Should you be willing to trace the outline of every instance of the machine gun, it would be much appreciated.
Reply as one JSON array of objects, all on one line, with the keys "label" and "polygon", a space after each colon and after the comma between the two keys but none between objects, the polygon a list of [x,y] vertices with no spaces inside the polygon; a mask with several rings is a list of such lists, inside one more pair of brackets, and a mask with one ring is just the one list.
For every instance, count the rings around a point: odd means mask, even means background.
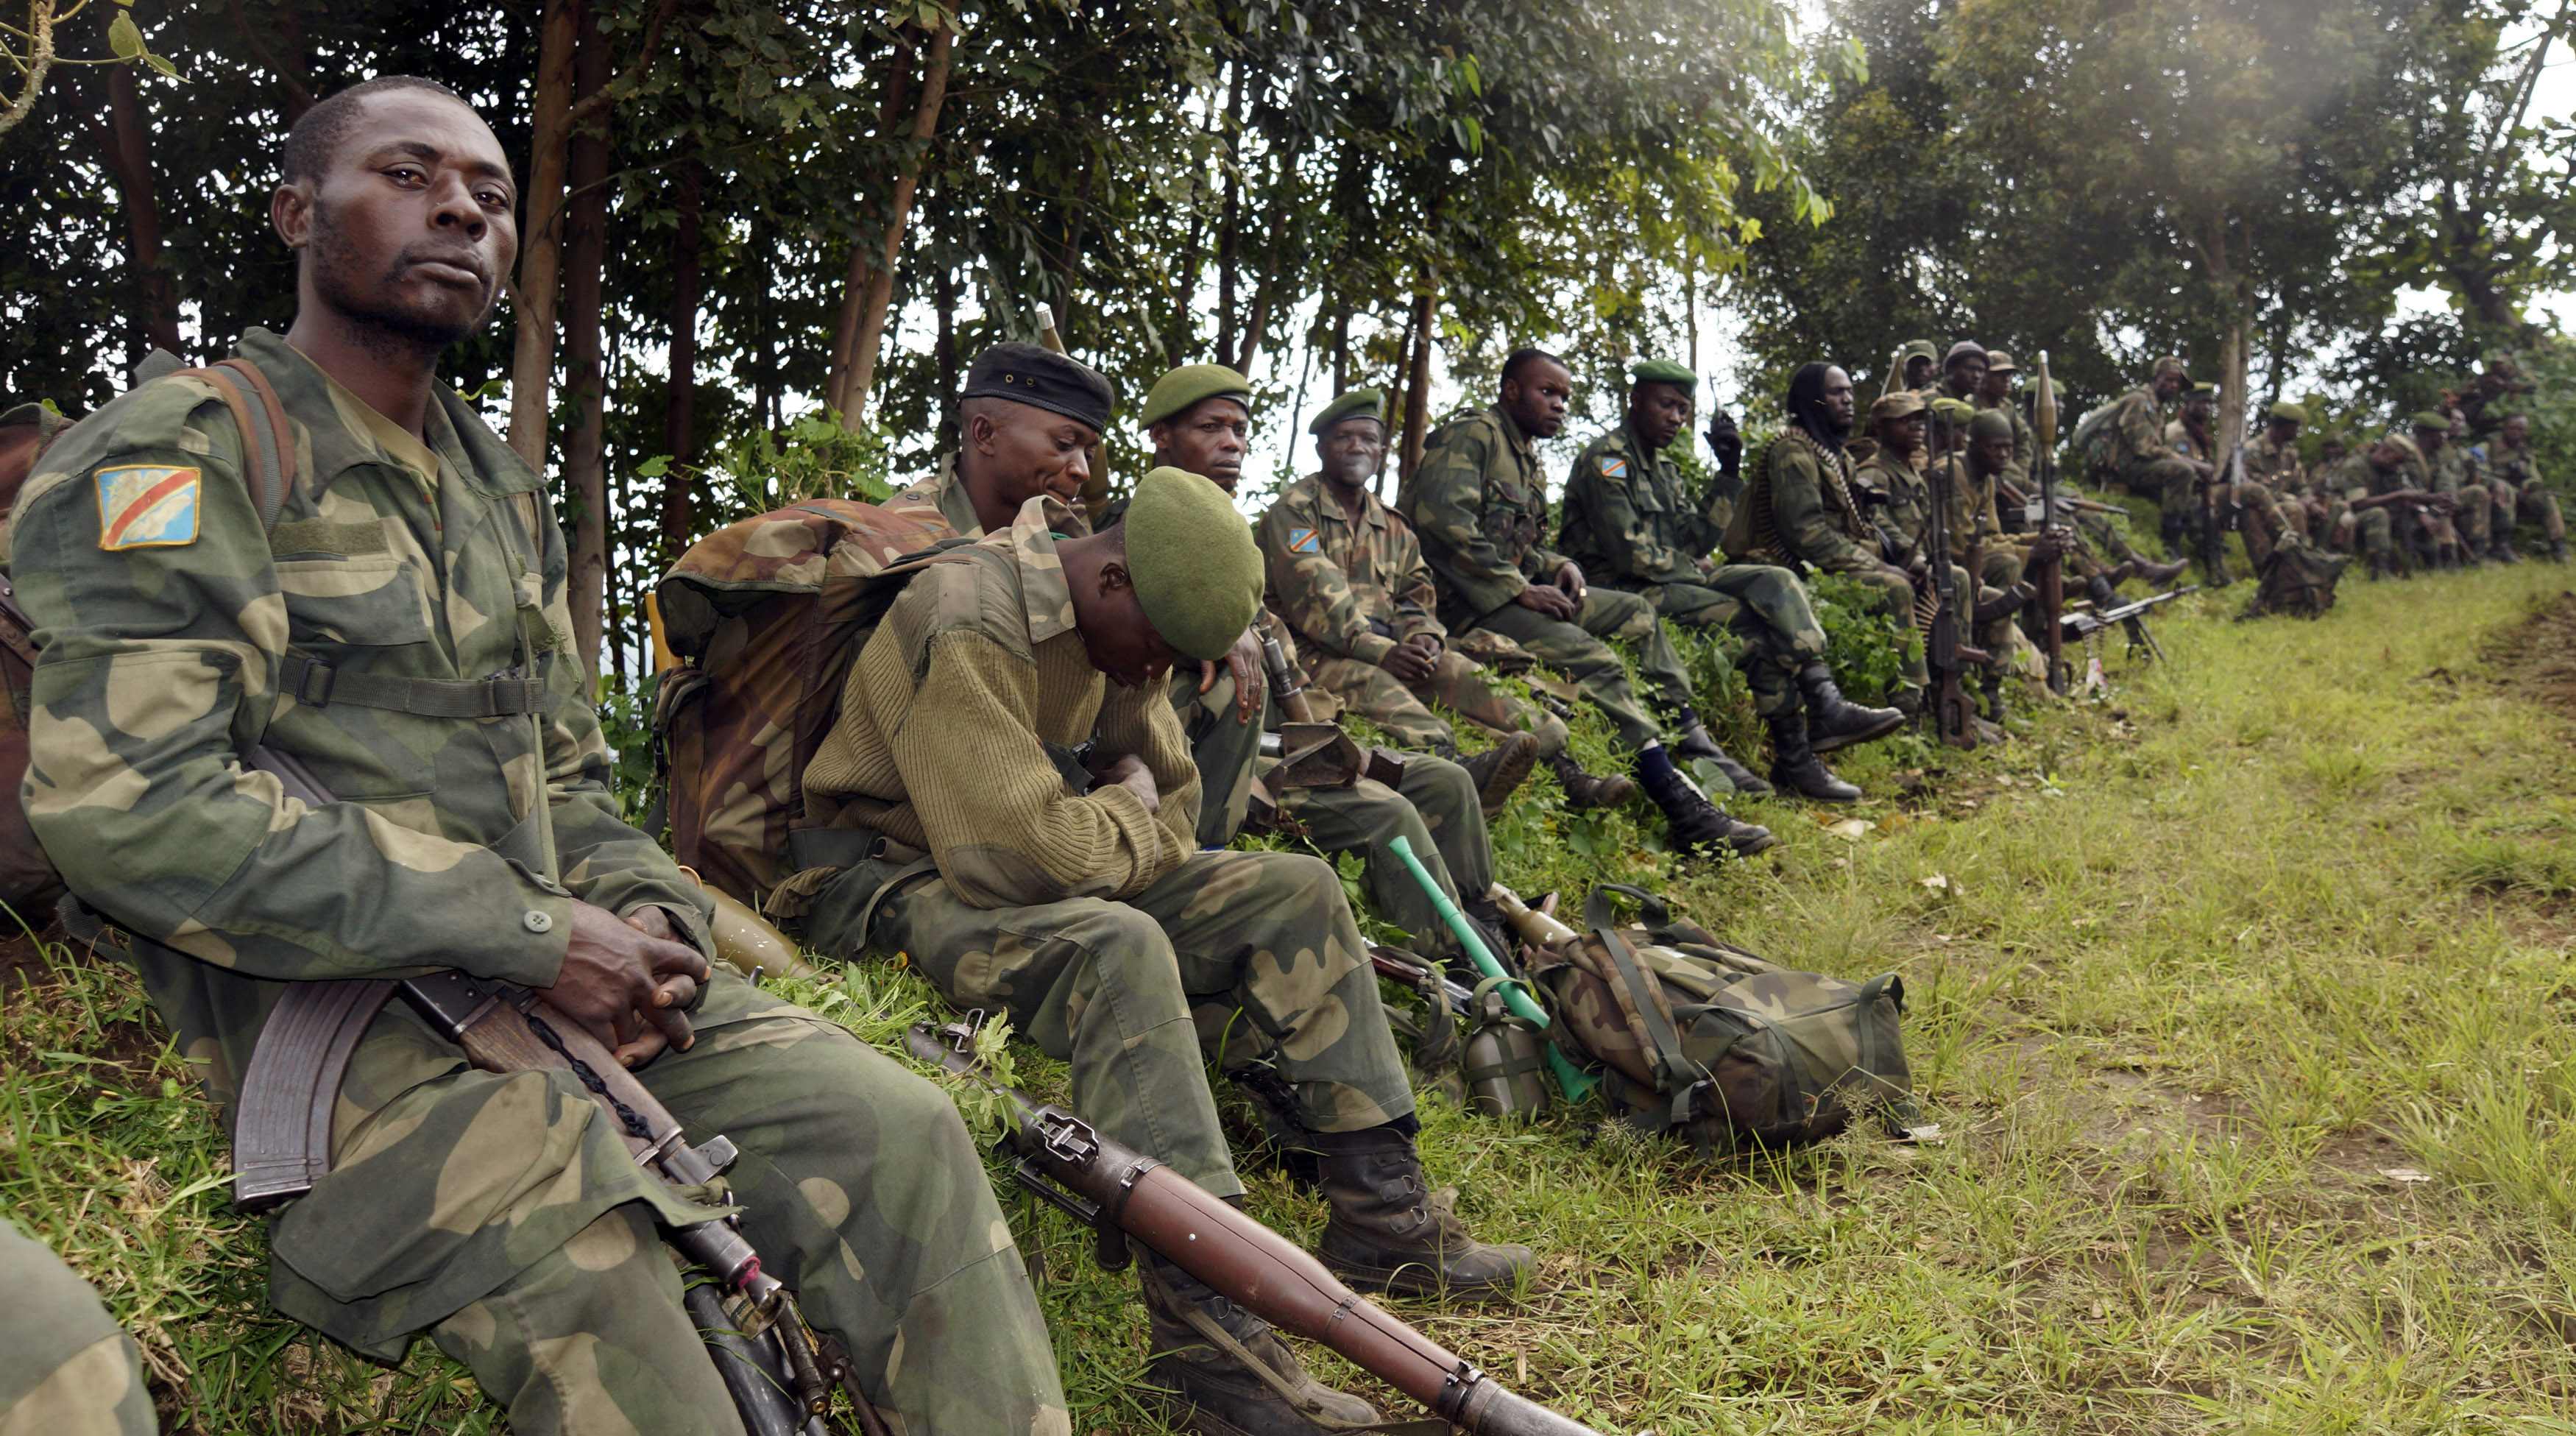
[{"label": "machine gun", "polygon": [[2124,627],[2131,653],[2143,650],[2151,657],[2160,661],[2164,658],[2163,651],[2142,619],[2148,610],[2199,590],[2200,585],[2189,585],[2111,608],[2072,612],[2062,615],[2059,628],[2080,640],[2088,640],[2116,624]]},{"label": "machine gun", "polygon": [[1032,1193],[1095,1231],[1095,1258],[1107,1270],[1125,1267],[1131,1238],[1273,1326],[1324,1344],[1463,1431],[1483,1436],[1599,1436],[1588,1428],[1522,1398],[1472,1364],[1353,1291],[1304,1250],[1153,1158],[1117,1142],[1062,1106],[1037,1102],[987,1075],[974,1054],[983,1014],[974,1012],[958,1023],[912,1025],[905,1044],[915,1059],[975,1083],[1005,1100],[1013,1125],[1002,1142],[1016,1158],[1013,1177]]},{"label": "machine gun", "polygon": [[[2034,407],[2035,425],[2034,462],[2038,470],[2040,532],[2044,537],[2056,529],[2061,519],[2055,455],[2059,414],[2050,377],[2048,353],[2042,349],[2036,356],[2037,390]],[[2038,599],[2044,618],[2046,681],[2051,692],[2064,696],[2072,680],[2063,651],[2064,561],[2062,553],[2050,552],[2037,566]]]},{"label": "machine gun", "polygon": [[[305,1193],[330,1169],[332,1129],[341,1082],[359,1041],[385,1004],[398,995],[482,1070],[569,1070],[614,1124],[637,1162],[679,1188],[713,1182],[736,1159],[733,1144],[720,1136],[692,1145],[671,1113],[585,1029],[527,988],[445,969],[405,980],[365,979],[290,983],[260,1034],[236,1103],[234,1202],[244,1210],[263,1213]],[[846,1361],[817,1341],[782,1282],[768,1274],[733,1216],[666,1231],[669,1244],[714,1279],[684,1292],[684,1302],[751,1436],[824,1436],[823,1416],[835,1386],[847,1392],[870,1436],[889,1430],[859,1390]],[[245,755],[245,765],[275,775],[286,795],[318,808],[334,799],[292,756],[254,746]]]},{"label": "machine gun", "polygon": [[1956,453],[1947,446],[1948,424],[1936,411],[1928,419],[1927,432],[1944,451],[1928,472],[1930,495],[1923,545],[1930,564],[1929,583],[1938,600],[1926,637],[1927,663],[1933,679],[1934,727],[1939,739],[1950,746],[1973,749],[1977,744],[1974,714],[1961,673],[1966,660],[1958,629],[1960,606],[1959,584],[1950,559],[1949,513],[1956,482]]}]

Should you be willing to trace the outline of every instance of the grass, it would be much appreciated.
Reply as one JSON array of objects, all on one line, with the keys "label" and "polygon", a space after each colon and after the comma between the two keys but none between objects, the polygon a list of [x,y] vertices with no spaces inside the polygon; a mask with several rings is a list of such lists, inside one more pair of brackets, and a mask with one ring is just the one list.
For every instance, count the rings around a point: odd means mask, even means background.
[{"label": "grass", "polygon": [[[2510,679],[2523,665],[2499,643],[2572,583],[2568,570],[2530,565],[2393,584],[2353,582],[2323,622],[2228,623],[2239,590],[2187,600],[2160,629],[2172,666],[2126,667],[2112,642],[2113,702],[2040,714],[2016,744],[1963,757],[1896,742],[1844,755],[1874,829],[1849,841],[1787,804],[1742,806],[1789,837],[1773,861],[1677,874],[1627,819],[1578,823],[1533,793],[1495,826],[1506,881],[1531,894],[1617,876],[1666,890],[1724,935],[1780,960],[1851,976],[1895,968],[1909,991],[1908,1049],[1943,1145],[1907,1149],[1856,1136],[1786,1156],[1706,1161],[1566,1113],[1511,1129],[1429,1102],[1425,1153],[1477,1228],[1545,1254],[1530,1300],[1504,1312],[1405,1311],[1511,1384],[1607,1432],[2576,1432],[2576,856],[2575,726]],[[0,1029],[0,1202],[92,1277],[150,1354],[165,1424],[180,1431],[494,1431],[507,1423],[423,1343],[397,1372],[370,1367],[263,1313],[261,1235],[223,1206],[224,1147],[128,973],[56,951],[8,991]],[[1092,1270],[1081,1232],[1013,1195],[1004,1204],[1036,1259],[1080,1431],[1161,1431],[1129,1388],[1144,1356],[1131,1279]],[[800,994],[880,1040],[926,1006],[921,989],[878,968]],[[1301,1237],[1321,1226],[1319,1205],[1258,1174],[1254,1210]],[[1042,1086],[1061,1075],[1024,1053],[1023,1073]]]}]

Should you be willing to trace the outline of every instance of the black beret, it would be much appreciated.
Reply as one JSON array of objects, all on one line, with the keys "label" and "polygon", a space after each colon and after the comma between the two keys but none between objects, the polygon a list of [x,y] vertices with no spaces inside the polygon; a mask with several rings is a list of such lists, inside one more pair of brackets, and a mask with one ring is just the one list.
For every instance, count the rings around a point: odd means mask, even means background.
[{"label": "black beret", "polygon": [[1071,418],[1099,432],[1107,431],[1115,395],[1108,381],[1094,369],[1033,343],[1007,342],[991,346],[978,355],[971,366],[960,399],[997,398],[1029,405]]}]

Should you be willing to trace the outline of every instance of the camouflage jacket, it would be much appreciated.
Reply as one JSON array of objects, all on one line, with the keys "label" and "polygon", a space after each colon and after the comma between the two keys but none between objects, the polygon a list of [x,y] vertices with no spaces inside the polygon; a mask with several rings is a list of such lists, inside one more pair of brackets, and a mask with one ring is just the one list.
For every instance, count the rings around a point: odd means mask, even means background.
[{"label": "camouflage jacket", "polygon": [[2476,469],[2462,445],[2446,441],[2442,447],[2428,462],[2430,481],[2428,486],[2436,492],[2451,493],[2477,481]]},{"label": "camouflage jacket", "polygon": [[1877,496],[1869,509],[1872,520],[1882,537],[1883,553],[1910,555],[1919,547],[1930,516],[1931,492],[1920,452],[1903,459],[1880,445],[1856,468],[1853,486]]},{"label": "camouflage jacket", "polygon": [[1413,526],[1441,593],[1440,616],[1451,629],[1462,628],[1514,601],[1531,582],[1550,582],[1565,559],[1542,544],[1549,527],[1544,479],[1533,442],[1498,405],[1453,418],[1429,437],[1421,463],[1399,497],[1399,510]]},{"label": "camouflage jacket", "polygon": [[2181,456],[2168,443],[2160,404],[2152,387],[2140,387],[2122,397],[2106,424],[2111,434],[2114,467],[2125,471],[2135,465]]},{"label": "camouflage jacket", "polygon": [[2489,467],[2496,477],[2519,490],[2542,482],[2532,451],[2528,446],[2508,450],[2499,439],[2488,446]]},{"label": "camouflage jacket", "polygon": [[1625,422],[1591,440],[1572,463],[1563,493],[1564,515],[1559,547],[1585,571],[1587,580],[1634,591],[1665,583],[1703,581],[1698,562],[1719,548],[1724,528],[1707,505],[1694,505],[1677,467],[1665,453],[1651,451]]},{"label": "camouflage jacket", "polygon": [[1446,644],[1446,630],[1437,617],[1437,593],[1420,545],[1407,524],[1363,488],[1361,517],[1355,524],[1319,473],[1291,484],[1263,516],[1255,531],[1267,565],[1269,602],[1306,656],[1335,655],[1375,664],[1402,641],[1426,633]]},{"label": "camouflage jacket", "polygon": [[[932,477],[897,492],[882,505],[888,512],[934,527],[942,527],[955,534],[981,538],[985,531],[956,471],[955,454],[943,454]],[[1079,510],[1072,510],[1075,522],[1079,522]]]},{"label": "camouflage jacket", "polygon": [[[659,905],[706,951],[707,900],[650,838],[621,822],[582,663],[569,651],[565,547],[536,477],[453,392],[437,393],[424,441],[369,409],[274,335],[253,329],[240,346],[281,397],[302,476],[267,533],[243,477],[243,441],[209,383],[180,375],[142,385],[61,436],[30,478],[12,522],[13,579],[43,643],[31,690],[31,762],[23,795],[35,830],[74,891],[139,937],[134,957],[159,1009],[219,1102],[229,1102],[271,1009],[290,981],[407,975],[442,968],[547,987],[563,959],[575,897],[622,914]],[[622,1201],[645,1200],[669,1216],[692,1210],[629,1160],[608,1125],[578,1113],[529,1127],[501,1170],[457,1172],[445,1160],[459,1133],[429,1133],[327,1178],[275,1225],[271,1298],[287,1312],[373,1354],[400,1353],[400,1334],[445,1316]],[[340,1095],[341,1142],[384,1102],[459,1067],[461,1055],[397,1003],[368,1032]],[[237,756],[254,741],[300,760],[339,801],[310,808]],[[434,700],[482,695],[490,717],[430,716],[386,704],[394,688]]]},{"label": "camouflage jacket", "polygon": [[1878,566],[1878,532],[1862,514],[1850,490],[1852,459],[1839,447],[1829,454],[1802,429],[1786,428],[1768,445],[1753,473],[1724,538],[1724,550],[1739,563],[1764,563],[1831,572],[1867,571]]},{"label": "camouflage jacket", "polygon": [[2267,484],[2277,493],[2292,494],[2303,492],[2308,485],[2308,476],[2296,440],[2280,444],[2273,441],[2267,428],[2249,438],[2242,447],[2244,470],[2249,479]]},{"label": "camouflage jacket", "polygon": [[2165,424],[2163,432],[2163,445],[2173,453],[2184,458],[2215,462],[2215,443],[2204,443],[2193,436],[2188,427],[2179,417]]},{"label": "camouflage jacket", "polygon": [[[1193,851],[1200,778],[1163,684],[1116,688],[1090,664],[1055,544],[1073,514],[1050,497],[1025,505],[1013,526],[926,568],[898,597],[851,666],[836,723],[804,775],[805,791],[838,802],[841,813],[929,856],[953,893],[975,907],[1028,906],[1069,898],[1131,896],[1166,875]],[[1077,793],[1059,763],[1090,742],[1102,759],[1133,754],[1143,759],[1161,791],[1158,812],[1118,784]]]}]

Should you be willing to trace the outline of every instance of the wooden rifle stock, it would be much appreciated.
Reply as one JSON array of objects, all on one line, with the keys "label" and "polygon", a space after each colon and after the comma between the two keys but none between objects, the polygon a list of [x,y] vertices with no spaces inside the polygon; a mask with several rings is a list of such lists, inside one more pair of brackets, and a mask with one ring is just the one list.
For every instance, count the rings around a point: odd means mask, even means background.
[{"label": "wooden rifle stock", "polygon": [[1970,749],[1977,745],[1973,713],[1961,679],[1962,647],[1958,631],[1961,594],[1949,553],[1949,507],[1955,492],[1956,472],[1949,425],[1936,410],[1931,416],[1926,430],[1943,451],[1927,475],[1930,498],[1924,542],[1932,568],[1930,581],[1939,600],[1926,641],[1928,663],[1934,680],[1933,707],[1936,735],[1947,745]]},{"label": "wooden rifle stock", "polygon": [[1476,1367],[1356,1293],[1307,1252],[1158,1161],[1107,1137],[1061,1106],[1039,1103],[983,1074],[972,1053],[980,1013],[961,1023],[912,1025],[905,1042],[915,1059],[976,1083],[1008,1100],[1015,1122],[1008,1143],[1019,1159],[1015,1177],[1040,1197],[1097,1229],[1104,1263],[1124,1265],[1118,1234],[1130,1237],[1280,1330],[1321,1342],[1462,1430],[1480,1436],[1599,1436],[1590,1429],[1518,1396]]}]

